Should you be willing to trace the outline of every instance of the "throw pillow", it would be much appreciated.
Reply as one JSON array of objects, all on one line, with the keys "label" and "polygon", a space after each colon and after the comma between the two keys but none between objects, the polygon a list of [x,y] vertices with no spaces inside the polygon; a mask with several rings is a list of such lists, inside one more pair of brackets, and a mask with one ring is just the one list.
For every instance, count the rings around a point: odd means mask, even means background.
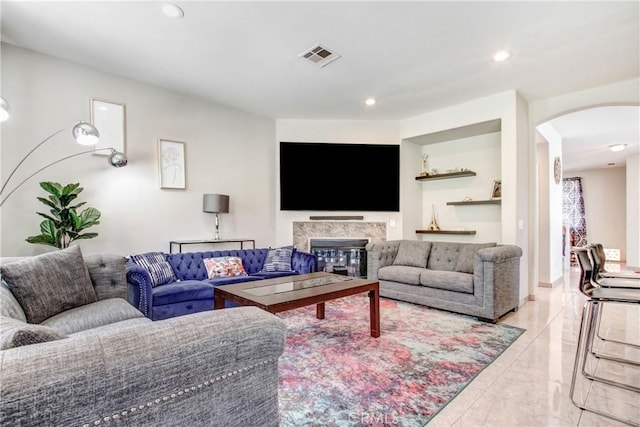
[{"label": "throw pillow", "polygon": [[431,246],[431,242],[413,241],[404,240],[400,242],[397,255],[394,260],[393,264],[398,265],[418,267],[426,267]]},{"label": "throw pillow", "polygon": [[4,350],[21,346],[46,342],[67,338],[67,336],[47,326],[30,324],[8,317],[0,316],[0,349]]},{"label": "throw pillow", "polygon": [[208,278],[211,279],[218,277],[248,276],[244,268],[240,257],[236,257],[226,256],[228,257],[205,258],[203,261],[208,274]]},{"label": "throw pillow", "polygon": [[474,270],[474,261],[475,253],[480,249],[492,247],[496,246],[495,242],[491,243],[475,244],[461,244],[458,258],[455,267],[455,271],[473,274]]},{"label": "throw pillow", "polygon": [[291,263],[293,251],[292,247],[283,247],[279,248],[270,249],[265,260],[262,271],[267,272],[288,272],[292,271]]},{"label": "throw pillow", "polygon": [[167,260],[165,254],[161,252],[149,252],[144,254],[132,255],[130,258],[133,262],[139,265],[149,272],[151,279],[151,286],[153,287],[177,281],[177,278],[173,269]]},{"label": "throw pillow", "polygon": [[28,258],[8,264],[3,265],[0,269],[2,276],[12,293],[24,311],[28,323],[33,323],[37,324],[52,316],[73,308],[89,304],[98,300],[79,246],[73,246],[66,249]]}]

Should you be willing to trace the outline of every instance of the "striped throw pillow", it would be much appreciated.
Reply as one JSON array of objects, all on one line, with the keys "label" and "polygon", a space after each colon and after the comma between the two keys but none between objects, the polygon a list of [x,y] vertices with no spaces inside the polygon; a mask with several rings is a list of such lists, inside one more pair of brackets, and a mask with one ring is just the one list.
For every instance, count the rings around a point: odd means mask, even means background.
[{"label": "striped throw pillow", "polygon": [[291,247],[284,247],[278,248],[270,249],[267,255],[262,271],[267,272],[288,272],[292,271],[291,262],[293,250]]},{"label": "striped throw pillow", "polygon": [[161,252],[151,252],[138,255],[133,255],[129,258],[135,263],[146,269],[150,273],[152,287],[161,285],[177,281],[177,278],[171,266],[166,259],[166,255]]}]

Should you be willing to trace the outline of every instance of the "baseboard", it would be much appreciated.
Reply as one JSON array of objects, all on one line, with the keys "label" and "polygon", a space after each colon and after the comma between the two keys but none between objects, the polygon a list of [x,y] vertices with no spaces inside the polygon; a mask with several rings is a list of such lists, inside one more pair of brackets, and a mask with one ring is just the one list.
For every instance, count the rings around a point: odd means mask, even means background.
[{"label": "baseboard", "polygon": [[547,282],[539,281],[539,287],[549,288],[553,288],[562,284],[564,280],[564,276],[561,276],[553,282],[551,283]]}]

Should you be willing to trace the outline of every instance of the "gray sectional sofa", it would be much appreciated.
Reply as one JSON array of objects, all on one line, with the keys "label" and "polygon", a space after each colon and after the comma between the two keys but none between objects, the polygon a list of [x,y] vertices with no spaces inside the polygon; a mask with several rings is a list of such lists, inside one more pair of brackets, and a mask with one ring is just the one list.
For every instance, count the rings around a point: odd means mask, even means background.
[{"label": "gray sectional sofa", "polygon": [[[246,307],[197,313],[153,322],[128,303],[124,258],[116,255],[96,255],[83,257],[78,249],[72,248],[26,259],[0,258],[3,282],[0,289],[0,426],[86,426],[103,425],[134,426],[221,426],[278,425],[278,359],[284,348],[286,329],[282,321],[273,315],[254,307]],[[66,276],[74,288],[72,295],[65,295],[53,282]],[[39,322],[43,310],[50,310],[54,306],[62,307],[62,311]],[[29,299],[49,302],[40,307],[29,303]],[[80,287],[89,299],[76,300]],[[76,282],[79,277],[90,281],[89,288]]]},{"label": "gray sectional sofa", "polygon": [[367,244],[368,279],[379,280],[381,296],[474,316],[495,322],[498,318],[512,310],[517,310],[519,303],[519,269],[522,251],[517,245],[497,245],[493,243],[466,243],[397,240]]}]

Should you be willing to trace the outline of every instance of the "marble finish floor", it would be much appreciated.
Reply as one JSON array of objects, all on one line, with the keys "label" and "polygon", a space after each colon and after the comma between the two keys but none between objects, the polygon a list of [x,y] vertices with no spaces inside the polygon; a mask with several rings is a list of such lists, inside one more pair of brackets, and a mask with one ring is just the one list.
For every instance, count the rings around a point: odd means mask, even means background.
[{"label": "marble finish floor", "polygon": [[[428,423],[428,427],[449,426],[578,426],[582,427],[627,425],[580,409],[573,405],[569,396],[580,319],[585,298],[577,289],[579,269],[572,267],[566,272],[564,284],[553,288],[538,288],[535,301],[528,302],[515,313],[506,316],[500,322],[528,329],[525,333],[491,365],[486,369],[462,392]],[[640,422],[640,394],[584,380],[578,383],[576,396],[587,396],[589,402],[636,423]],[[615,304],[604,309],[601,331],[608,338],[618,337],[631,342],[640,343],[640,307]],[[640,386],[640,367],[624,366],[601,360],[593,362],[596,372]],[[614,344],[607,343],[604,349],[617,354],[624,352],[635,360],[640,360],[640,352]]]}]

